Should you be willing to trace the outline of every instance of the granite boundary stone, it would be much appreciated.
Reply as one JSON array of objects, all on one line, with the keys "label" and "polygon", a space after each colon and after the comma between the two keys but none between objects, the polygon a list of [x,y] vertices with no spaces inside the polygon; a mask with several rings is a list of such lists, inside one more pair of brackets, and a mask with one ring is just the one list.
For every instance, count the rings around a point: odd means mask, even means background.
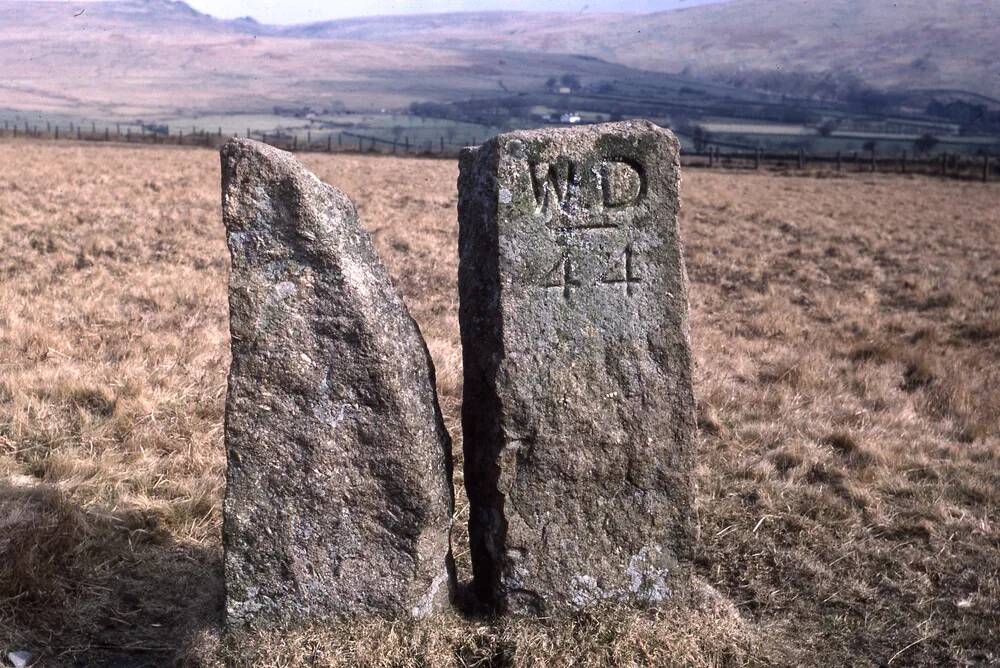
[{"label": "granite boundary stone", "polygon": [[464,368],[463,427],[466,487],[470,501],[470,534],[475,590],[496,611],[537,615],[580,610],[604,603],[656,606],[689,581],[692,529],[694,407],[686,274],[678,226],[680,166],[678,141],[671,133],[643,120],[576,128],[507,133],[461,154],[459,184],[460,320]]}]

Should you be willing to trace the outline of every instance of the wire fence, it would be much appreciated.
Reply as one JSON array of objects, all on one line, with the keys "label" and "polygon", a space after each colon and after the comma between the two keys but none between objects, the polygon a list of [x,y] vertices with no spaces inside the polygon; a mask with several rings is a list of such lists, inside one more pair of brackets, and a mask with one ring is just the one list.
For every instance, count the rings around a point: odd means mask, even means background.
[{"label": "wire fence", "polygon": [[995,179],[1000,173],[1000,162],[989,155],[973,156],[954,153],[914,156],[905,152],[896,154],[880,155],[876,151],[823,154],[811,154],[801,150],[796,152],[732,151],[724,152],[717,148],[710,147],[700,152],[682,152],[682,163],[687,167],[727,168],[757,170],[766,167],[773,169],[824,170],[838,172],[851,172],[919,174],[966,179],[980,179],[985,182]]},{"label": "wire fence", "polygon": [[[875,151],[825,154],[811,153],[801,150],[794,152],[771,152],[758,149],[723,150],[718,146],[702,146],[701,150],[681,152],[683,167],[749,170],[821,170],[834,172],[920,174],[962,179],[995,180],[1000,176],[1000,161],[987,154],[975,156],[956,153],[942,153],[934,155],[880,154]],[[303,138],[300,133],[255,131],[247,128],[245,136],[291,152],[370,153],[447,158],[455,158],[464,146],[477,144],[479,139],[471,136],[469,143],[457,144],[442,135],[436,140],[424,138],[417,140],[405,135],[390,139],[350,131],[306,132]],[[173,131],[162,126],[145,126],[106,124],[99,128],[96,123],[67,125],[14,123],[5,120],[0,136],[93,142],[114,142],[218,148],[235,135],[193,128],[187,133],[181,130]]]},{"label": "wire fence", "polygon": [[43,125],[5,121],[0,132],[0,137],[26,137],[38,139],[71,140],[94,142],[119,142],[164,145],[219,147],[231,138],[237,136],[249,137],[288,151],[376,153],[455,157],[463,147],[476,144],[479,140],[475,137],[469,137],[467,142],[457,143],[443,135],[433,139],[412,139],[405,135],[390,139],[343,130],[322,132],[259,131],[248,128],[245,134],[237,135],[223,132],[222,127],[214,131],[194,128],[187,132],[165,127],[114,123],[99,125],[95,122],[63,125],[48,123]]}]

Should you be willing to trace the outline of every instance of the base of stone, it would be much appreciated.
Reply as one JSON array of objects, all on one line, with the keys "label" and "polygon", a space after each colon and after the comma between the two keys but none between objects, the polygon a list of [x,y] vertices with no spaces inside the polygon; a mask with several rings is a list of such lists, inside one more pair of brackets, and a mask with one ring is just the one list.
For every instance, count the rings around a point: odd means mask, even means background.
[{"label": "base of stone", "polygon": [[607,665],[735,665],[780,663],[730,601],[698,577],[686,592],[680,592],[667,607],[646,610],[609,606],[579,614],[545,618],[478,618],[443,612],[430,620],[402,622],[379,618],[346,620],[338,623],[259,630],[240,630],[230,634],[206,633],[200,642],[193,643],[188,658],[194,665],[220,666],[301,665],[328,666],[401,665],[454,666]]}]

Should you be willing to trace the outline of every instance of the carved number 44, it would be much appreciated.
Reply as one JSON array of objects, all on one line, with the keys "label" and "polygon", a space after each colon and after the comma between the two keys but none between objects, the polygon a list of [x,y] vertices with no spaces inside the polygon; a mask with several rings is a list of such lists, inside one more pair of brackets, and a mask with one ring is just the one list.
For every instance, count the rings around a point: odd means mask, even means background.
[{"label": "carved number 44", "polygon": [[[613,259],[611,266],[602,276],[599,283],[613,285],[622,285],[626,295],[632,296],[635,284],[642,281],[635,271],[633,252],[631,246],[627,246],[621,254]],[[543,286],[550,289],[559,289],[565,299],[569,299],[574,290],[581,287],[582,283],[575,273],[576,268],[571,258],[567,255],[563,255],[547,274]]]}]

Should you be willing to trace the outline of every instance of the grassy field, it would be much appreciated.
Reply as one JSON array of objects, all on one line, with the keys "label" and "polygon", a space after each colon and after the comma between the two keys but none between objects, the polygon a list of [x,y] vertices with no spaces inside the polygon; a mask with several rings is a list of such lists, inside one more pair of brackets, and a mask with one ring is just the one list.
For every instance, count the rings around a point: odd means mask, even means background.
[{"label": "grassy field", "polygon": [[[675,608],[651,614],[609,610],[575,619],[503,621],[452,616],[417,626],[382,621],[249,639],[237,647],[219,640],[222,599],[220,505],[223,482],[222,422],[228,354],[226,280],[228,260],[219,213],[219,167],[213,150],[7,141],[0,144],[0,549],[0,650],[32,650],[47,665],[166,665],[177,656],[191,665],[218,663],[242,649],[245,665],[745,665],[977,665],[1000,661],[1000,211],[1000,184],[815,172],[804,177],[691,171],[684,174],[682,228],[687,247],[699,412],[696,570],[700,587]],[[459,455],[461,374],[456,295],[456,166],[453,162],[354,156],[306,155],[307,165],[351,195],[434,355],[443,410]],[[470,573],[463,535],[468,508],[459,497],[455,527],[460,574]]]}]

